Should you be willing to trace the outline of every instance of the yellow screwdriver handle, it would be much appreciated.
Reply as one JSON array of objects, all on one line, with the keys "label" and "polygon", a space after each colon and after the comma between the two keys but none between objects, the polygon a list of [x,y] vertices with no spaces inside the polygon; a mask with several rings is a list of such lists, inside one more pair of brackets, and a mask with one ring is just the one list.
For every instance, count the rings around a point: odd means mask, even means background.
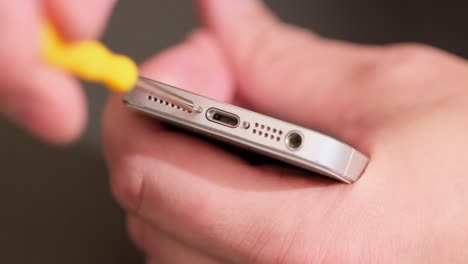
[{"label": "yellow screwdriver handle", "polygon": [[46,62],[70,72],[75,75],[87,81],[98,82],[102,83],[112,90],[119,92],[126,92],[131,90],[135,85],[138,79],[138,68],[134,61],[128,57],[123,55],[114,54],[101,43],[93,40],[87,41],[72,42],[70,43],[63,40],[52,25],[46,24],[42,30],[41,39],[41,48],[42,55]]}]

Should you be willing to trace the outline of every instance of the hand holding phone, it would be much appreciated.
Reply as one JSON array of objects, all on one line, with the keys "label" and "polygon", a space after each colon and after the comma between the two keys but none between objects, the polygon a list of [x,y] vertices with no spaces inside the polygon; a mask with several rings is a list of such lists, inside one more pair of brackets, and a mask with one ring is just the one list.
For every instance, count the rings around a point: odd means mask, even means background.
[{"label": "hand holding phone", "polygon": [[[195,34],[183,43],[156,57],[143,66],[141,74],[220,101],[246,105],[251,109],[327,133],[370,155],[371,160],[358,182],[348,185],[320,177],[300,177],[293,171],[270,165],[253,165],[214,144],[177,130],[170,129],[123,106],[121,97],[113,96],[105,115],[104,137],[113,191],[127,213],[131,237],[146,254],[150,263],[276,263],[402,263],[467,263],[468,198],[466,190],[468,179],[465,171],[468,124],[466,120],[467,66],[464,60],[429,47],[410,45],[396,45],[372,47],[330,40],[278,22],[258,1],[203,0],[204,23],[209,29]],[[205,114],[196,114],[201,118],[207,119]],[[265,141],[264,134],[256,140]]]},{"label": "hand holding phone", "polygon": [[[330,177],[348,183],[354,182],[361,176],[368,162],[368,158],[357,150],[348,145],[330,137],[303,127],[299,126],[248,110],[223,103],[179,89],[163,83],[140,77],[137,87],[124,96],[124,103],[130,107],[151,115],[159,119],[206,135],[283,161]],[[186,109],[183,99],[195,107]]]}]

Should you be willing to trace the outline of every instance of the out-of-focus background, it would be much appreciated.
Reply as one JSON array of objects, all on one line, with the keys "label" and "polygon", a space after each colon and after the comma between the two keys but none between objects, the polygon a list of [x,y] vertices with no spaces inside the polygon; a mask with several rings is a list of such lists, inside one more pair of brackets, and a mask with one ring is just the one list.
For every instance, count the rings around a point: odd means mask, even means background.
[{"label": "out-of-focus background", "polygon": [[[127,238],[123,214],[111,197],[105,165],[101,153],[99,125],[101,113],[107,94],[103,88],[93,85],[85,85],[90,105],[90,121],[86,132],[78,144],[65,148],[51,147],[38,142],[4,120],[0,120],[0,263],[66,263],[111,264],[128,263],[143,263],[143,258]],[[396,0],[267,0],[267,4],[286,21],[309,28],[325,36],[363,43],[383,44],[403,41],[428,43],[466,57],[468,56],[468,17],[465,12],[468,5],[466,1]],[[151,55],[183,39],[197,24],[192,1],[155,0],[151,1],[119,1],[103,40],[114,50],[128,54],[140,62]]]}]

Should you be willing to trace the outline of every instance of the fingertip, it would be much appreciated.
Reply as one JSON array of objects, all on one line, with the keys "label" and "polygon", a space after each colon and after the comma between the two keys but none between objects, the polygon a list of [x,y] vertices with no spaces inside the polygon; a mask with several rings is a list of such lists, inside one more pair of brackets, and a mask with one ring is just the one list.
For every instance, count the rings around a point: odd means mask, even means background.
[{"label": "fingertip", "polygon": [[86,121],[86,110],[84,97],[80,90],[80,85],[76,80],[52,69],[46,68],[40,68],[33,74],[21,85],[7,96],[5,114],[12,120],[45,142],[57,145],[65,145],[74,142],[81,134],[84,129]]},{"label": "fingertip", "polygon": [[28,0],[26,1],[0,1],[0,34],[1,38],[0,45],[0,79],[3,85],[14,85],[19,78],[24,78],[24,74],[29,72],[37,60],[38,55],[38,30],[37,26],[39,19],[39,8],[36,1]]},{"label": "fingertip", "polygon": [[155,56],[143,64],[140,70],[141,74],[150,78],[158,80],[174,86],[200,94],[221,101],[232,101],[234,94],[234,82],[227,62],[219,44],[213,36],[204,30],[198,30],[190,34],[186,41]]},{"label": "fingertip", "polygon": [[77,1],[71,0],[46,0],[47,15],[56,23],[64,37],[68,39],[93,39],[99,37],[102,33],[116,1],[114,0],[102,0],[98,1],[90,0]]},{"label": "fingertip", "polygon": [[198,0],[198,7],[200,18],[206,27],[213,31],[220,37],[222,41],[231,44],[243,34],[250,35],[250,32],[255,32],[265,24],[270,24],[278,20],[274,16],[261,0],[241,0],[237,1],[227,0]]}]

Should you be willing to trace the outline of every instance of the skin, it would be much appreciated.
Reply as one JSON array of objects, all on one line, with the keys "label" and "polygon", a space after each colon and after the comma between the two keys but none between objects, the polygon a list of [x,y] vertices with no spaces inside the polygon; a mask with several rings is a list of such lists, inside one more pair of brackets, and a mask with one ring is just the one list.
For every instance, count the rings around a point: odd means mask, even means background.
[{"label": "skin", "polygon": [[64,144],[69,143],[77,139],[83,130],[86,120],[86,103],[78,81],[68,74],[44,64],[40,59],[39,48],[39,32],[40,26],[46,19],[52,21],[66,39],[72,40],[96,38],[101,34],[115,1],[111,0],[102,0],[98,1],[90,0],[77,1],[69,0],[22,0],[16,1],[0,0],[0,34],[3,38],[0,42],[0,109],[8,118],[17,123],[36,136],[46,142],[56,144]]},{"label": "skin", "polygon": [[[371,161],[361,180],[350,186],[319,177],[304,177],[292,171],[273,165],[251,165],[239,156],[212,143],[184,133],[171,130],[155,121],[132,112],[122,106],[118,94],[111,98],[104,114],[103,137],[113,193],[127,213],[130,236],[145,253],[149,263],[466,263],[468,259],[468,198],[467,194],[468,177],[464,167],[468,160],[465,150],[468,146],[467,95],[468,67],[465,61],[442,51],[421,45],[363,46],[324,39],[312,33],[280,22],[261,3],[254,0],[199,0],[198,5],[203,26],[180,44],[150,59],[141,69],[142,74],[219,100],[234,103],[324,132],[347,142],[371,156]],[[66,143],[76,138],[83,126],[85,114],[83,97],[74,78],[38,62],[37,47],[30,47],[35,40],[38,22],[45,12],[70,39],[93,37],[99,33],[112,5],[111,1],[82,1],[76,6],[70,1],[0,1],[0,35],[9,36],[0,43],[0,103],[7,115],[44,140],[55,143]]]},{"label": "skin", "polygon": [[351,144],[370,155],[371,161],[361,180],[351,186],[318,177],[301,177],[294,172],[269,165],[251,165],[240,157],[211,142],[167,128],[156,121],[126,110],[117,95],[111,99],[104,115],[103,137],[113,193],[127,213],[129,234],[146,255],[149,263],[466,263],[468,259],[468,198],[467,194],[468,176],[466,172],[468,139],[467,102],[468,67],[464,60],[433,48],[412,44],[384,46],[363,46],[325,39],[306,31],[280,22],[259,2],[251,0],[198,0],[203,27],[181,44],[149,60],[141,69],[144,75],[220,100],[237,103],[332,135]]}]

